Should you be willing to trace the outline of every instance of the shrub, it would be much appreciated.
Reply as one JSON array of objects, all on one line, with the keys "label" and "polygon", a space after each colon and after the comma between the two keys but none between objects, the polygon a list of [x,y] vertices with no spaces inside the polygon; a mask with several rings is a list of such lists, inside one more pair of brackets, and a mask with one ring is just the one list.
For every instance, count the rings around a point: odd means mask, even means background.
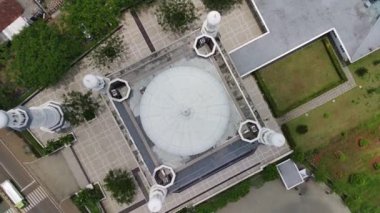
[{"label": "shrub", "polygon": [[316,169],[316,170],[314,174],[315,174],[315,180],[318,182],[326,182],[328,179],[329,174],[326,167],[321,165]]},{"label": "shrub", "polygon": [[112,197],[120,204],[124,203],[128,204],[132,202],[136,194],[136,186],[133,180],[133,179],[127,171],[119,169],[115,169],[117,170],[110,170],[104,180],[106,189],[112,193]]},{"label": "shrub", "polygon": [[100,106],[97,100],[92,97],[92,95],[91,91],[89,91],[85,94],[76,91],[72,91],[67,94],[63,95],[64,101],[62,105],[62,107],[64,114],[65,118],[70,124],[75,126],[78,125],[86,120],[88,121],[94,119]]},{"label": "shrub", "polygon": [[300,150],[298,149],[300,148],[296,148],[292,154],[291,158],[296,162],[303,163],[305,160],[305,153]]},{"label": "shrub", "polygon": [[264,180],[267,181],[271,181],[277,179],[279,176],[278,172],[275,165],[273,164],[271,164],[269,165],[263,169],[262,174]]},{"label": "shrub", "polygon": [[324,113],[323,116],[323,118],[329,118],[330,114],[329,116],[329,113]]},{"label": "shrub", "polygon": [[308,126],[303,124],[299,124],[301,125],[297,125],[296,130],[297,133],[300,134],[306,134],[308,131]]},{"label": "shrub", "polygon": [[366,184],[369,180],[369,178],[367,174],[365,173],[353,173],[355,174],[351,174],[348,179],[348,183],[352,185],[361,186]]},{"label": "shrub", "polygon": [[368,72],[367,68],[362,67],[355,70],[356,75],[358,75],[360,77],[364,77]]},{"label": "shrub", "polygon": [[347,157],[342,151],[337,151],[333,154],[335,154],[335,157],[339,160],[344,161],[348,158]]},{"label": "shrub", "polygon": [[374,61],[373,62],[374,67],[375,66],[380,64],[380,60],[376,60]]},{"label": "shrub", "polygon": [[67,134],[69,135],[62,136],[57,140],[50,140],[47,142],[47,146],[44,148],[44,152],[45,154],[49,154],[53,152],[66,145],[70,145],[74,140],[74,138],[72,134]]},{"label": "shrub", "polygon": [[216,10],[220,12],[224,12],[230,10],[235,4],[239,4],[243,1],[241,0],[202,0],[207,9],[212,10]]},{"label": "shrub", "polygon": [[115,60],[115,59],[120,57],[123,52],[124,48],[122,39],[118,35],[107,40],[104,45],[101,46],[95,50],[93,56],[93,60],[96,66],[99,67],[103,66],[107,66]]},{"label": "shrub", "polygon": [[376,170],[380,170],[380,163],[379,162],[375,162],[373,165],[374,169]]},{"label": "shrub", "polygon": [[162,26],[164,30],[169,30],[173,32],[183,33],[184,31],[188,30],[191,23],[197,19],[195,11],[195,7],[193,3],[189,0],[165,0],[157,7],[156,14],[158,18],[158,23]]},{"label": "shrub", "polygon": [[359,142],[359,147],[364,147],[368,145],[369,143],[369,141],[365,139],[360,139]]},{"label": "shrub", "polygon": [[85,209],[87,208],[92,213],[102,213],[101,209],[99,209],[98,205],[100,201],[103,197],[101,190],[98,185],[95,185],[93,189],[91,189],[87,188],[82,190],[76,195],[72,197],[74,204],[78,207],[81,212],[89,212]]}]

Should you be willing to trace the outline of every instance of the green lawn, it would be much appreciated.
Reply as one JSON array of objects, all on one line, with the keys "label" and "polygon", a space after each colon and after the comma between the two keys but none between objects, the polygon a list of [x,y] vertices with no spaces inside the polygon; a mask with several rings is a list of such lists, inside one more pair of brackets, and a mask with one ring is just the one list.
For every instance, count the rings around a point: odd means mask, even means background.
[{"label": "green lawn", "polygon": [[[309,151],[306,160],[317,168],[316,172],[325,178],[330,179],[335,190],[342,195],[347,204],[353,212],[380,212],[380,193],[380,170],[375,170],[373,166],[374,162],[380,162],[380,65],[374,65],[373,62],[380,59],[380,51],[378,51],[349,66],[352,73],[360,67],[364,67],[368,69],[368,73],[363,77],[358,77],[355,73],[354,75],[356,82],[359,86],[337,98],[335,102],[329,102],[303,116],[291,121],[284,126],[289,132],[288,139],[295,147],[295,149],[305,152]],[[369,177],[365,184],[361,185],[348,183],[349,176],[354,173],[363,173]],[[304,135],[296,133],[296,127],[301,124],[308,126],[308,132]],[[365,139],[369,141],[368,145],[364,147],[359,147],[358,143],[360,139]]]},{"label": "green lawn", "polygon": [[[271,64],[255,73],[257,79],[260,87],[264,94],[275,116],[280,116],[315,97],[332,88],[344,81],[344,75],[341,71],[340,65],[332,48],[327,38],[318,40]],[[325,46],[324,42],[327,42],[329,49]]]}]

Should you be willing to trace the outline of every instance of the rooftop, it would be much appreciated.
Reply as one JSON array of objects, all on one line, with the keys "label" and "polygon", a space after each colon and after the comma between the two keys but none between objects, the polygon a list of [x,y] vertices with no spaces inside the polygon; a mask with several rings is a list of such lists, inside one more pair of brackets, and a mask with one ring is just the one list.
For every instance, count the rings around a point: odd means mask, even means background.
[{"label": "rooftop", "polygon": [[353,0],[347,0],[343,1],[335,0],[309,1],[290,0],[286,1],[276,0],[256,0],[255,2],[258,9],[267,28],[268,32],[257,39],[252,41],[241,48],[231,51],[230,54],[241,76],[244,76],[296,49],[324,34],[335,29],[342,42],[351,62],[355,61],[380,47],[380,26],[378,2],[368,8],[364,6],[363,1]]},{"label": "rooftop", "polygon": [[19,3],[15,0],[0,0],[0,32],[3,30],[20,16],[22,15],[23,11],[23,9]]}]

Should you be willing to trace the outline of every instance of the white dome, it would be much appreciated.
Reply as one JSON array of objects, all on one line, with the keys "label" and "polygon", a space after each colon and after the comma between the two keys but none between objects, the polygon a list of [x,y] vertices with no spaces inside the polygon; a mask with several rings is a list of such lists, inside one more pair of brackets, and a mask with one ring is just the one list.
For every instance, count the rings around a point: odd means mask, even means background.
[{"label": "white dome", "polygon": [[221,16],[219,12],[215,11],[212,11],[208,13],[207,17],[207,21],[209,24],[216,25],[220,23],[221,21]]},{"label": "white dome", "polygon": [[153,212],[156,213],[154,212],[159,212],[162,208],[162,202],[159,198],[155,197],[154,197],[150,199],[149,198],[148,207],[149,211]]},{"label": "white dome", "polygon": [[6,112],[2,110],[0,110],[0,128],[4,128],[7,127],[8,121],[9,120],[8,116]]},{"label": "white dome", "polygon": [[270,139],[273,146],[280,147],[284,145],[286,140],[285,141],[285,137],[282,134],[278,133],[274,133]]},{"label": "white dome", "polygon": [[99,84],[98,81],[99,81],[97,77],[96,76],[91,74],[86,74],[88,75],[85,75],[83,79],[83,83],[87,89],[92,89],[96,88]]},{"label": "white dome", "polygon": [[213,146],[220,140],[227,128],[230,116],[229,100],[221,83],[210,74],[195,67],[174,67],[160,74],[152,80],[146,89],[140,104],[140,117],[143,128],[152,142],[160,148],[170,153],[183,156],[194,155],[205,151]]}]

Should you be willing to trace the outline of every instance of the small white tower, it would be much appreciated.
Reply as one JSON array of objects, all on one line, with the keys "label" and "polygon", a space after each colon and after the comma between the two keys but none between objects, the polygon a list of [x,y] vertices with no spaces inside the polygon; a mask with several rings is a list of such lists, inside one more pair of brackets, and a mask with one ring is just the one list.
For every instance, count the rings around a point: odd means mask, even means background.
[{"label": "small white tower", "polygon": [[205,21],[203,23],[201,30],[202,34],[206,34],[211,36],[215,38],[217,36],[219,25],[221,21],[221,16],[219,12],[215,11],[210,11],[207,15],[207,17]]},{"label": "small white tower", "polygon": [[106,79],[101,76],[97,76],[92,74],[88,74],[84,76],[83,81],[84,86],[88,89],[96,91],[100,91],[104,89],[105,89],[106,85]]},{"label": "small white tower", "polygon": [[28,128],[39,128],[44,131],[51,132],[57,132],[64,128],[64,115],[60,105],[57,102],[50,101],[38,107],[31,107],[29,108],[21,106],[17,107],[6,112],[1,110],[0,111],[0,128],[8,127],[18,131],[22,131]]},{"label": "small white tower", "polygon": [[147,205],[150,212],[154,213],[159,212],[162,208],[167,192],[167,189],[163,186],[156,184],[150,188],[149,199],[149,201]]},{"label": "small white tower", "polygon": [[278,147],[280,147],[284,145],[286,141],[284,136],[283,135],[265,127],[261,129],[259,142],[264,144],[267,145]]}]

